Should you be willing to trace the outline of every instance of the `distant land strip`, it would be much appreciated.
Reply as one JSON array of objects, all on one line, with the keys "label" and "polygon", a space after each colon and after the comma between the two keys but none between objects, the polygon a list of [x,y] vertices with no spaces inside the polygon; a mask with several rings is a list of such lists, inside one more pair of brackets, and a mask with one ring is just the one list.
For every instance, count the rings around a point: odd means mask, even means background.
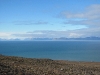
[{"label": "distant land strip", "polygon": [[0,38],[0,41],[42,41],[40,40],[44,41],[47,40],[54,41],[58,40],[56,41],[62,40],[66,41],[75,40],[100,40],[100,37],[90,37],[78,38],[68,38],[64,37],[61,37],[57,38],[29,38],[21,39],[17,38],[13,39],[4,39]]}]

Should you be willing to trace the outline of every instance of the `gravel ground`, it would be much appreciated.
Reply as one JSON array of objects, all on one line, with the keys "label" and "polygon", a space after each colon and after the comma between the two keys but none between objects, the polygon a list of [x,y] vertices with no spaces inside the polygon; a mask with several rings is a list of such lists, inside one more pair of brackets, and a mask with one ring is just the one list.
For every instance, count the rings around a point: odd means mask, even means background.
[{"label": "gravel ground", "polygon": [[0,75],[100,75],[100,62],[85,62],[71,61],[59,60],[43,59],[27,58],[20,57],[8,56],[0,55]]}]

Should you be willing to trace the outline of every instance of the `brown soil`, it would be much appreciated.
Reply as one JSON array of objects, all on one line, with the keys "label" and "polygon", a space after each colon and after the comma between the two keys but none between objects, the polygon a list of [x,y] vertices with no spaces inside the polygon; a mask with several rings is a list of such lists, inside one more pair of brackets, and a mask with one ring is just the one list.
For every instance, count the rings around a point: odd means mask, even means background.
[{"label": "brown soil", "polygon": [[100,62],[81,62],[69,61],[59,60],[43,59],[28,58],[18,57],[8,56],[0,55],[0,75],[100,75]]}]

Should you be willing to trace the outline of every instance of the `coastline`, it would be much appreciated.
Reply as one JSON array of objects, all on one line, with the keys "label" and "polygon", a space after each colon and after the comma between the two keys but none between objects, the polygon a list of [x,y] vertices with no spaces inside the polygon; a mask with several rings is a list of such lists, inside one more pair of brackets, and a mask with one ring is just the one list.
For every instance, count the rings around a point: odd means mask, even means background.
[{"label": "coastline", "polygon": [[44,59],[28,58],[21,57],[11,56],[0,55],[0,75],[74,75],[72,74],[77,75],[100,75],[100,62],[90,62],[74,61],[60,60]]}]

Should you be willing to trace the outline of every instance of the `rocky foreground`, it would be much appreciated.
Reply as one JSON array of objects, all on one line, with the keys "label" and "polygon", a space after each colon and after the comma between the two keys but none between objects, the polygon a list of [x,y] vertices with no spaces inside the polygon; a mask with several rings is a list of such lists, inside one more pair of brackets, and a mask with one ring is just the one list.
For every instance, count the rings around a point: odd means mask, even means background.
[{"label": "rocky foreground", "polygon": [[6,56],[0,55],[0,75],[100,75],[100,62],[82,62],[66,61],[59,60],[43,59],[38,59],[26,58],[20,57]]}]

